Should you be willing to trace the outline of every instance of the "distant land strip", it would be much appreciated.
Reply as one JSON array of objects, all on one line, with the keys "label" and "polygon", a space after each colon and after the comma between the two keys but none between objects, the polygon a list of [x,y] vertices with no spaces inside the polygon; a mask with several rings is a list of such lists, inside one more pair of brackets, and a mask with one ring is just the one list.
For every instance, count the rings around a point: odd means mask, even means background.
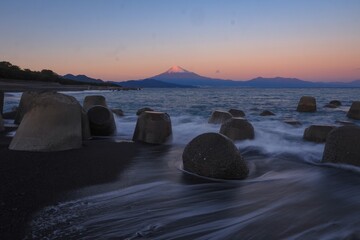
[{"label": "distant land strip", "polygon": [[68,79],[61,76],[57,74],[51,70],[45,69],[41,71],[33,71],[29,69],[22,69],[19,67],[10,63],[11,62],[2,61],[0,64],[0,91],[15,91],[38,90],[47,90],[70,91],[95,90],[138,90],[138,88],[124,87],[120,85],[109,82],[105,82],[101,80],[97,82],[91,82],[77,81],[72,79]]}]

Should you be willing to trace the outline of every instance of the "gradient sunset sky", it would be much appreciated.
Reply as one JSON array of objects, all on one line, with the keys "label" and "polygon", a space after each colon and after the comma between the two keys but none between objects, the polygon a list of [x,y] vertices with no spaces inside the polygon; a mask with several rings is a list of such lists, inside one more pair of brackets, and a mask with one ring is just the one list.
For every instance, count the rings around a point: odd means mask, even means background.
[{"label": "gradient sunset sky", "polygon": [[313,81],[347,81],[360,79],[360,0],[265,0],[261,1],[199,0],[108,0],[104,1],[96,0],[0,0],[0,61],[8,61],[23,68],[29,68],[33,70],[51,69],[60,74],[85,74],[91,77],[118,81],[150,77],[165,71],[173,65],[178,65],[190,71],[209,77],[239,80],[247,80],[258,76],[269,77],[281,76],[298,78]]}]

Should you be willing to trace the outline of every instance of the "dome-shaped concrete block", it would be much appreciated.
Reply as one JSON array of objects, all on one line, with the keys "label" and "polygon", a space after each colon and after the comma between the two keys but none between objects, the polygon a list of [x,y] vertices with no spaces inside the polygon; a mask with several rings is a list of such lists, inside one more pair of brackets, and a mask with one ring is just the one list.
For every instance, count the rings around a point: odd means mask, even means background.
[{"label": "dome-shaped concrete block", "polygon": [[297,111],[300,112],[316,112],[316,99],[314,97],[308,96],[303,96],[299,101],[297,108]]},{"label": "dome-shaped concrete block", "polygon": [[45,152],[54,151],[59,151],[80,148],[82,144],[81,115],[81,107],[77,100],[73,97],[58,93],[51,92],[39,94],[33,102],[31,107],[24,116],[17,130],[15,135],[10,144],[9,149],[13,150],[28,151],[41,151]]},{"label": "dome-shaped concrete block", "polygon": [[354,101],[351,106],[347,114],[347,117],[350,118],[357,120],[360,120],[360,101]]},{"label": "dome-shaped concrete block", "polygon": [[328,135],[326,140],[325,147],[322,160],[323,162],[340,163],[349,164],[357,166],[360,166],[360,127],[356,126],[344,126],[333,129]]},{"label": "dome-shaped concrete block", "polygon": [[90,108],[87,112],[87,114],[89,122],[90,127],[91,135],[96,136],[110,136],[114,134],[116,130],[116,126],[114,118],[112,111],[108,108],[103,106],[98,105]]},{"label": "dome-shaped concrete block", "polygon": [[338,107],[342,105],[341,101],[337,100],[332,100],[328,103],[334,105]]},{"label": "dome-shaped concrete block", "polygon": [[240,152],[230,138],[218,133],[205,133],[196,137],[188,143],[184,150],[182,157],[183,161],[183,165],[185,170],[201,176],[223,179],[245,179],[249,173],[249,169],[245,161],[241,156]]},{"label": "dome-shaped concrete block", "polygon": [[228,112],[234,117],[245,117],[245,115],[244,111],[236,109],[230,109]]},{"label": "dome-shaped concrete block", "polygon": [[307,141],[318,142],[318,143],[325,142],[329,132],[336,128],[336,126],[324,125],[312,125],[310,126],[304,130],[303,139]]},{"label": "dome-shaped concrete block", "polygon": [[208,121],[208,123],[213,124],[221,124],[227,120],[233,117],[232,116],[229,112],[217,110],[215,111],[213,111]]},{"label": "dome-shaped concrete block", "polygon": [[153,144],[162,144],[167,142],[171,140],[172,134],[172,128],[170,116],[166,113],[162,112],[146,111],[140,114],[138,118],[133,136],[133,141],[138,141]]},{"label": "dome-shaped concrete block", "polygon": [[323,107],[327,108],[337,108],[341,106],[343,104],[338,100],[333,100],[331,101]]},{"label": "dome-shaped concrete block", "polygon": [[53,91],[27,91],[23,93],[20,100],[20,101],[16,114],[14,122],[16,124],[20,124],[21,121],[24,116],[31,108],[33,103],[37,97],[45,93],[56,93]]},{"label": "dome-shaped concrete block", "polygon": [[254,139],[255,136],[254,131],[252,124],[245,119],[243,118],[231,118],[222,124],[220,129],[220,133],[228,137],[233,140],[239,140]]},{"label": "dome-shaped concrete block", "polygon": [[265,110],[261,112],[260,115],[261,116],[272,116],[276,115],[272,112],[268,110]]},{"label": "dome-shaped concrete block", "polygon": [[83,103],[83,107],[85,111],[88,111],[91,107],[99,105],[104,107],[108,107],[106,101],[105,97],[101,95],[92,95],[90,96],[86,96]]}]

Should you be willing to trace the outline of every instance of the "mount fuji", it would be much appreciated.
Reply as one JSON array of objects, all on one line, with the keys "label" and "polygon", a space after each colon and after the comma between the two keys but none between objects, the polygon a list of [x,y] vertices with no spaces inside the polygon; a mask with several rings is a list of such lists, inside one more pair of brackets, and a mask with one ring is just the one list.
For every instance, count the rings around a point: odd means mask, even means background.
[{"label": "mount fuji", "polygon": [[181,85],[187,85],[200,87],[205,87],[226,86],[239,86],[239,82],[228,80],[216,79],[202,76],[184,69],[184,68],[177,66],[173,66],[165,72],[155,76],[151,77],[151,79],[155,79],[163,82]]}]

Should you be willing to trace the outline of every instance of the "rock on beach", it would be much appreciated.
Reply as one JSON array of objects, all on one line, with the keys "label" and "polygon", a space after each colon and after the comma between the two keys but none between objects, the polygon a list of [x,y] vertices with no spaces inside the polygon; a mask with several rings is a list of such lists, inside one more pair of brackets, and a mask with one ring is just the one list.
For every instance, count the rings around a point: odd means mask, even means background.
[{"label": "rock on beach", "polygon": [[272,116],[276,115],[272,112],[268,110],[265,110],[261,112],[260,115],[261,116]]},{"label": "rock on beach", "polygon": [[239,140],[254,139],[255,135],[254,130],[254,128],[250,122],[243,118],[231,118],[226,121],[222,124],[220,129],[220,133],[228,137],[233,140]]},{"label": "rock on beach", "polygon": [[86,96],[83,103],[83,108],[87,111],[92,107],[96,105],[99,105],[104,107],[108,107],[106,101],[105,97],[101,95],[92,95],[90,96]]},{"label": "rock on beach", "polygon": [[162,144],[167,142],[171,140],[172,134],[172,128],[170,116],[166,113],[162,112],[146,111],[140,114],[138,118],[133,136],[133,141],[148,143],[153,144]]},{"label": "rock on beach", "polygon": [[249,173],[249,169],[246,162],[241,155],[240,152],[230,138],[218,133],[205,133],[196,137],[188,143],[184,150],[182,157],[185,170],[201,176],[222,179],[245,179]]},{"label": "rock on beach", "polygon": [[352,119],[359,120],[360,120],[360,101],[354,101],[351,106],[347,114],[347,117]]},{"label": "rock on beach", "polygon": [[10,144],[9,149],[13,150],[28,151],[41,151],[45,152],[66,150],[78,148],[82,147],[82,133],[81,114],[82,108],[78,101],[73,97],[58,93],[52,92],[46,92],[38,95],[34,100],[31,107],[24,116]]},{"label": "rock on beach", "polygon": [[116,126],[113,114],[109,108],[100,105],[96,105],[87,110],[87,114],[91,135],[96,136],[110,136],[114,134],[116,130]]},{"label": "rock on beach", "polygon": [[16,124],[20,124],[24,116],[31,108],[33,103],[36,99],[36,98],[44,93],[48,93],[45,91],[25,91],[27,92],[23,92],[17,110],[14,122]]},{"label": "rock on beach", "polygon": [[327,138],[324,151],[322,161],[324,162],[337,163],[352,164],[350,165],[360,166],[360,127],[356,126],[343,126],[335,129],[330,132]]},{"label": "rock on beach", "polygon": [[324,125],[312,125],[310,126],[304,130],[304,134],[303,135],[304,140],[321,143],[321,142],[325,142],[329,132],[336,128],[336,126]]},{"label": "rock on beach", "polygon": [[316,99],[314,97],[310,96],[302,96],[299,101],[297,108],[297,111],[300,112],[316,112]]},{"label": "rock on beach", "polygon": [[234,117],[245,117],[245,115],[244,111],[236,109],[230,109],[228,112]]},{"label": "rock on beach", "polygon": [[213,111],[208,121],[208,123],[213,124],[221,124],[227,120],[233,117],[232,116],[229,112],[217,110],[215,111]]}]

